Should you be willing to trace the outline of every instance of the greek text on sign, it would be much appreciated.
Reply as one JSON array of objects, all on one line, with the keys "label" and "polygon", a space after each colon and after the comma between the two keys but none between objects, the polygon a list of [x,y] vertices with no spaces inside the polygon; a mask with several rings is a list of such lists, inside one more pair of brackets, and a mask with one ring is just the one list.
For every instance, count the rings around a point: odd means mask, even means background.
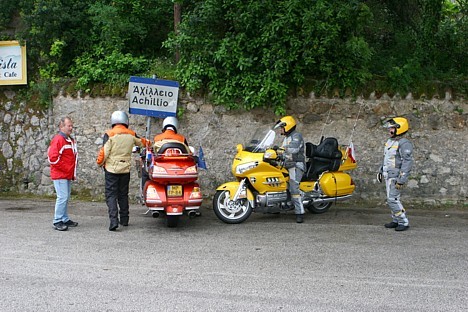
[{"label": "greek text on sign", "polygon": [[129,113],[134,114],[157,117],[163,118],[169,116],[176,116],[178,99],[179,83],[175,81],[138,77],[131,76],[129,84]]}]

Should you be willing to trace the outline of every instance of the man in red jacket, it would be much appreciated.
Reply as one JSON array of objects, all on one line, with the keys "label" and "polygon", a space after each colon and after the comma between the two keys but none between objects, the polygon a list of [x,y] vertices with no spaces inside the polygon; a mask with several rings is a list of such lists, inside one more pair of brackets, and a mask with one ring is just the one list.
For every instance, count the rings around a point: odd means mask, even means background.
[{"label": "man in red jacket", "polygon": [[77,151],[76,141],[70,137],[73,129],[73,123],[70,117],[62,117],[59,123],[59,131],[52,140],[48,149],[48,160],[50,164],[50,175],[54,185],[57,197],[56,196],[55,212],[53,224],[55,229],[59,231],[64,231],[71,227],[75,227],[79,224],[71,220],[68,215],[68,204],[71,192],[71,183],[76,177]]}]

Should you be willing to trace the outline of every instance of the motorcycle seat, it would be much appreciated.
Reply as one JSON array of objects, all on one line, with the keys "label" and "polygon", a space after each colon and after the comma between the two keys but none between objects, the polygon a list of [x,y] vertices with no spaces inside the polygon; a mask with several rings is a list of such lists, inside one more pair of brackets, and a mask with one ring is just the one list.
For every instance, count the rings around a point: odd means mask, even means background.
[{"label": "motorcycle seat", "polygon": [[186,145],[182,143],[176,142],[167,142],[169,143],[164,143],[159,149],[157,152],[159,154],[163,154],[167,151],[166,150],[172,149],[173,150],[177,150],[181,153],[179,154],[190,154],[190,152]]},{"label": "motorcycle seat", "polygon": [[309,142],[306,143],[306,156],[310,158],[314,157],[330,159],[334,159],[341,158],[342,154],[338,147],[338,142],[336,138],[329,137],[324,139],[319,145],[315,145]]},{"label": "motorcycle seat", "polygon": [[305,153],[307,158],[306,163],[306,172],[303,180],[317,180],[320,174],[326,171],[334,171],[338,170],[341,162],[342,154],[338,147],[338,142],[336,138],[329,137],[324,139],[319,145],[315,145],[309,142],[305,143]]}]

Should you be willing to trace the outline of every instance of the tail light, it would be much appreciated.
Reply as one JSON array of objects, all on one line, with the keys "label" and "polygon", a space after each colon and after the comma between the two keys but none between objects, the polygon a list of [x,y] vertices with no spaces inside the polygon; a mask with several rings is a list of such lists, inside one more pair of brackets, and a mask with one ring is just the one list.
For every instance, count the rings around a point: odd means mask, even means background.
[{"label": "tail light", "polygon": [[192,167],[188,167],[185,171],[185,174],[195,174],[197,173],[197,169],[196,166],[190,166]]},{"label": "tail light", "polygon": [[155,186],[154,186],[150,184],[147,188],[146,193],[146,200],[159,200],[160,198],[156,189]]},{"label": "tail light", "polygon": [[167,174],[167,172],[163,167],[157,166],[153,166],[153,174]]},{"label": "tail light", "polygon": [[200,187],[194,187],[190,195],[190,199],[197,199],[202,198],[202,196],[201,192]]}]

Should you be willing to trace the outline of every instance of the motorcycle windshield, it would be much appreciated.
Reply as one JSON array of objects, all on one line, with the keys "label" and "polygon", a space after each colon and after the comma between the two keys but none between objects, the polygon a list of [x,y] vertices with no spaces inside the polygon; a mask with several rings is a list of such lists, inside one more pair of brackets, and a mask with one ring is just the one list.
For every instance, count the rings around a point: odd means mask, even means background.
[{"label": "motorcycle windshield", "polygon": [[275,140],[276,134],[272,129],[266,129],[258,128],[251,139],[247,141],[244,145],[245,146],[244,150],[250,152],[263,153],[267,149],[273,146]]}]

